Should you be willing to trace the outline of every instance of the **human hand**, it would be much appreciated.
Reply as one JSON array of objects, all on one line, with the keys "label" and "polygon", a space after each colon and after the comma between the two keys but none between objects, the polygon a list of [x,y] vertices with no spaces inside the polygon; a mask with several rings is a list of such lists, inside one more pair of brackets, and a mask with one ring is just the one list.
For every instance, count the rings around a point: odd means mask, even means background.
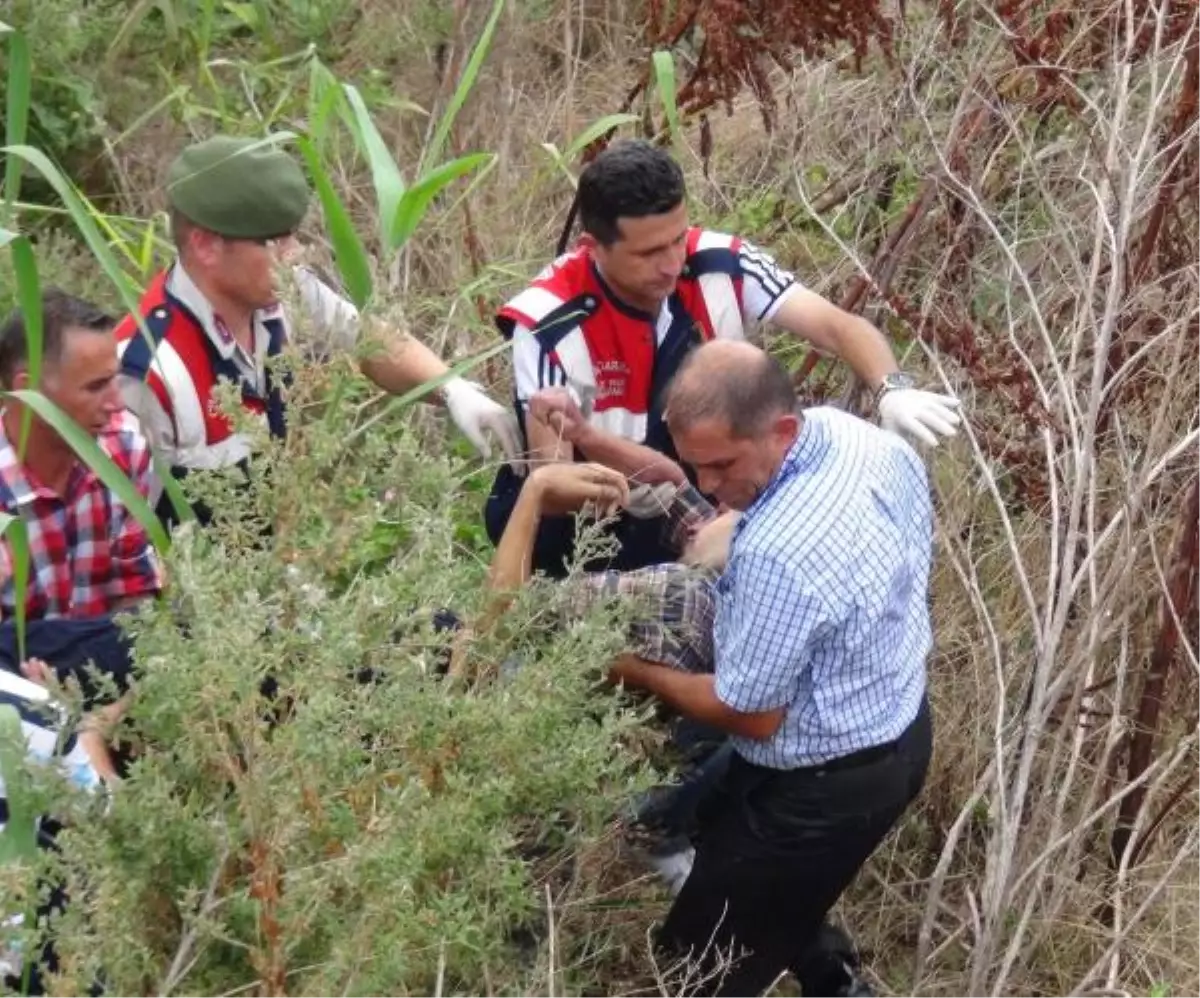
[{"label": "human hand", "polygon": [[21,665],[21,672],[27,679],[45,687],[55,676],[55,672],[46,662],[39,658],[28,658]]},{"label": "human hand", "polygon": [[479,385],[460,378],[454,378],[445,383],[442,390],[450,417],[484,459],[493,456],[488,434],[495,435],[508,461],[516,468],[521,450],[519,431],[515,413],[489,398]]},{"label": "human hand", "polygon": [[534,470],[525,486],[537,499],[543,513],[558,514],[578,511],[586,507],[593,507],[598,518],[610,516],[629,502],[629,486],[625,477],[617,471],[595,463],[556,463],[541,466]]},{"label": "human hand", "polygon": [[877,405],[882,428],[910,436],[931,447],[936,447],[941,439],[955,436],[961,417],[956,410],[960,407],[960,401],[952,396],[934,393],[912,388],[897,388],[886,391],[879,399]]},{"label": "human hand", "polygon": [[547,425],[556,431],[563,440],[574,444],[587,428],[587,418],[570,390],[565,387],[553,387],[540,390],[529,398],[529,416]]}]

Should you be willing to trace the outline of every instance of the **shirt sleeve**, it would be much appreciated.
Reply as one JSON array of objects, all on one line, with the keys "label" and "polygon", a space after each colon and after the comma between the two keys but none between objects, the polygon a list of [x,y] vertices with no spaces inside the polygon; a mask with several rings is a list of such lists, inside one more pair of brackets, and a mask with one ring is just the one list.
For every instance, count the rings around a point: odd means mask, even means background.
[{"label": "shirt sleeve", "polygon": [[687,672],[711,672],[714,598],[710,576],[678,563],[666,563],[626,572],[611,570],[580,575],[560,583],[566,595],[564,614],[568,621],[582,619],[598,602],[619,597],[628,607],[627,650],[641,658]]},{"label": "shirt sleeve", "polygon": [[527,403],[530,397],[544,386],[542,382],[544,372],[541,369],[541,349],[537,340],[527,327],[517,324],[513,330],[511,341],[515,393],[519,401],[523,404]]},{"label": "shirt sleeve", "polygon": [[634,621],[632,635],[634,651],[643,658],[661,663],[682,671],[696,673],[711,673],[713,669],[713,625],[715,602],[711,580],[705,575],[677,563],[655,566],[662,575],[644,619]]},{"label": "shirt sleeve", "polygon": [[551,387],[567,387],[576,404],[583,408],[585,401],[578,388],[590,382],[591,373],[575,370],[570,360],[571,351],[564,349],[555,350],[553,363],[544,355],[537,337],[525,326],[517,324],[512,332],[512,350],[515,394],[519,405],[526,406],[531,396],[541,389]]},{"label": "shirt sleeve", "polygon": [[769,321],[793,290],[801,287],[794,275],[781,267],[770,254],[760,249],[752,243],[742,240],[738,251],[739,262],[743,280],[742,301],[744,319],[750,323]]},{"label": "shirt sleeve", "polygon": [[[111,601],[132,597],[155,595],[161,591],[163,583],[162,568],[145,528],[121,502],[115,502],[113,530],[111,543],[112,575],[106,588],[106,594]],[[142,440],[134,443],[131,450],[129,476],[139,493],[153,505],[163,488],[154,470],[149,447]]]},{"label": "shirt sleeve", "polygon": [[748,554],[739,558],[722,584],[730,586],[724,597],[730,601],[716,646],[715,693],[719,700],[734,710],[749,713],[776,709],[793,702],[808,661],[809,646],[833,623],[823,599],[800,581],[792,568],[776,559],[762,554]]},{"label": "shirt sleeve", "polygon": [[[177,464],[176,453],[178,448],[174,424],[152,389],[142,380],[126,375],[120,375],[118,381],[122,398],[127,410],[136,418],[140,431],[153,451],[169,464]],[[157,501],[157,494],[148,497],[152,503]]]},{"label": "shirt sleeve", "polygon": [[352,351],[357,342],[361,325],[358,309],[348,300],[332,288],[308,267],[298,266],[293,270],[300,303],[310,318],[318,339],[314,346],[327,346],[338,351]]}]

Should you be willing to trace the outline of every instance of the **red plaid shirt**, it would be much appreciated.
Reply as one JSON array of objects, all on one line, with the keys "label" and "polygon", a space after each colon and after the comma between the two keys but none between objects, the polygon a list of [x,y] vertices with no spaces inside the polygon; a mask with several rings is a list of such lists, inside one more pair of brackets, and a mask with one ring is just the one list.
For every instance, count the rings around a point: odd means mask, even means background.
[{"label": "red plaid shirt", "polygon": [[[0,510],[24,520],[28,537],[30,562],[25,604],[28,619],[59,617],[84,618],[110,613],[121,598],[158,594],[162,587],[161,567],[145,530],[92,471],[80,462],[71,474],[64,497],[43,485],[20,462],[0,423]],[[114,418],[96,442],[147,498],[158,491],[157,479],[152,469],[150,450],[135,418],[125,411]],[[15,601],[12,549],[6,536],[0,544],[0,613],[6,620],[14,616]]]}]

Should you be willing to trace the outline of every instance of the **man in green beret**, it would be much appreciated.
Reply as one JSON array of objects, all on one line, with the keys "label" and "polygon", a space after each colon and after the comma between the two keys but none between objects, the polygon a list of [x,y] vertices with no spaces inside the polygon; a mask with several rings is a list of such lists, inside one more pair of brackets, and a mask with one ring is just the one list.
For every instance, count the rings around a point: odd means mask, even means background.
[{"label": "man in green beret", "polygon": [[[299,163],[271,140],[217,136],[185,148],[169,168],[167,190],[172,234],[178,255],[175,263],[151,282],[139,308],[151,338],[142,335],[134,315],[126,317],[117,330],[124,404],[138,417],[151,444],[178,476],[243,463],[250,455],[249,442],[220,410],[212,389],[224,378],[240,387],[244,407],[263,418],[273,436],[286,434],[286,414],[280,387],[268,363],[294,335],[314,330],[320,342],[305,345],[318,351],[355,349],[361,324],[357,309],[309,269],[294,263],[300,248],[295,237],[309,204],[309,188]],[[495,436],[509,461],[517,457],[519,441],[515,418],[474,384],[455,376],[435,392],[460,430],[485,457],[490,456],[489,435]],[[385,391],[398,394],[447,374],[447,364],[411,335],[371,332],[382,341],[361,360],[362,371]],[[277,281],[281,264],[290,264],[307,322],[293,327],[281,306]]]}]

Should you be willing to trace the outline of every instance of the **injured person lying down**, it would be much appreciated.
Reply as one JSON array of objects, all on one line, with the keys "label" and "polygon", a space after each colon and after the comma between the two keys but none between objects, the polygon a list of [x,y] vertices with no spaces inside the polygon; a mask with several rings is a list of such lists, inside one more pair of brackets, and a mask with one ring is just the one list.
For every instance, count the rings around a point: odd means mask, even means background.
[{"label": "injured person lying down", "polygon": [[[582,619],[603,601],[619,600],[628,610],[628,653],[690,672],[713,671],[713,622],[715,610],[714,582],[725,565],[737,513],[720,514],[689,484],[658,495],[667,517],[668,543],[680,552],[679,560],[634,570],[581,573],[552,584],[562,588],[562,612],[567,624]],[[491,608],[492,619],[503,611],[508,601],[502,596],[530,582],[533,546],[541,517],[588,510],[599,516],[631,502],[627,479],[608,468],[595,464],[558,463],[541,466],[530,474],[493,558],[488,585],[500,598]]]},{"label": "injured person lying down", "polygon": [[[719,514],[693,487],[635,487],[633,497],[627,480],[618,472],[597,464],[557,463],[544,465],[531,472],[498,545],[489,573],[489,587],[497,594],[480,627],[488,629],[508,606],[513,592],[531,581],[534,544],[542,517],[581,511],[601,519],[621,507],[630,510],[645,505],[646,491],[652,492],[665,514],[668,547],[679,551],[678,561],[632,570],[585,573],[561,581],[543,580],[544,584],[560,587],[561,605],[566,624],[586,617],[600,602],[615,599],[625,604],[627,627],[624,653],[696,674],[714,671],[715,583],[726,564],[738,513]],[[675,894],[689,873],[694,853],[689,840],[697,822],[699,809],[719,781],[731,754],[724,734],[683,718],[675,718],[668,740],[680,780],[657,788],[633,803],[631,832],[642,842],[638,850]],[[462,673],[462,658],[458,654],[451,672]]]}]

